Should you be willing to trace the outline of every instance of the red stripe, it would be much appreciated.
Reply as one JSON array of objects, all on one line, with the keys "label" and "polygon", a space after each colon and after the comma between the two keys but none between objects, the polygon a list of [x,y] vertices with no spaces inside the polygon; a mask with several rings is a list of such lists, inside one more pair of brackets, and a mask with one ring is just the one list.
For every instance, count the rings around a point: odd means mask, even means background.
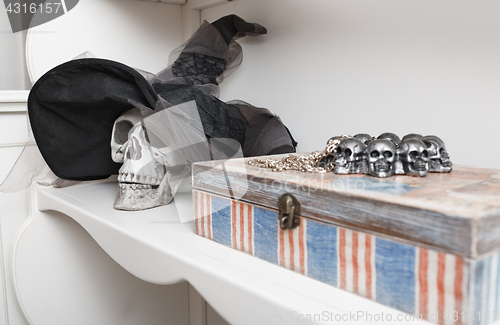
[{"label": "red stripe", "polygon": [[231,216],[232,234],[232,246],[233,248],[237,248],[236,233],[237,230],[236,225],[236,203],[235,201],[231,201],[231,210],[232,208]]},{"label": "red stripe", "polygon": [[370,299],[372,298],[372,270],[371,265],[372,267],[371,260],[371,238],[373,238],[369,235],[365,235],[365,259],[366,281],[366,297]]},{"label": "red stripe", "polygon": [[345,229],[339,228],[339,234],[340,262],[340,288],[342,289],[346,289],[346,265],[345,248],[346,242],[345,233]]},{"label": "red stripe", "polygon": [[205,215],[204,206],[204,198],[203,193],[200,193],[200,197],[201,215],[200,223],[201,229],[201,234],[204,238],[205,236],[205,220],[204,213]]},{"label": "red stripe", "polygon": [[244,205],[243,203],[239,203],[240,207],[240,216],[239,220],[240,224],[240,250],[245,251],[244,238],[244,220],[245,222],[244,213]]},{"label": "red stripe", "polygon": [[302,221],[299,227],[299,245],[300,265],[300,272],[303,274],[305,274],[305,259],[304,240],[304,224],[305,220]]},{"label": "red stripe", "polygon": [[253,254],[252,237],[253,228],[252,215],[252,206],[250,205],[248,205],[248,249],[249,247],[248,252],[251,254]]},{"label": "red stripe", "polygon": [[419,285],[420,289],[419,296],[420,297],[419,302],[419,312],[424,319],[428,319],[428,283],[427,279],[428,263],[428,250],[421,248],[419,248],[419,256],[420,254],[419,263]]},{"label": "red stripe", "polygon": [[444,280],[445,272],[445,253],[438,253],[438,265],[437,274],[438,308],[438,324],[443,325],[445,321],[444,317],[445,315],[444,311],[445,299]]},{"label": "red stripe", "polygon": [[284,232],[279,225],[279,221],[278,221],[279,239],[279,253],[280,261],[279,261],[281,266],[285,266],[285,262],[284,241]]},{"label": "red stripe", "polygon": [[194,222],[195,228],[195,233],[200,236],[198,221],[199,223],[198,203],[199,205],[198,198],[199,193],[200,192],[196,191],[194,193],[194,200],[195,218]]},{"label": "red stripe", "polygon": [[358,261],[357,257],[358,253],[358,234],[355,230],[352,233],[352,246],[353,244],[352,251],[353,271],[353,290],[354,294],[359,292],[358,279]]},{"label": "red stripe", "polygon": [[290,249],[290,269],[295,271],[294,251],[293,235],[294,231],[290,230],[288,230],[288,237]]},{"label": "red stripe", "polygon": [[[455,268],[455,283],[454,281],[455,310],[458,311],[459,315],[463,312],[463,308],[462,301],[463,297],[462,295],[463,267],[463,261],[460,257],[456,257]],[[462,319],[460,316],[456,323],[456,325],[461,325],[462,323]]]},{"label": "red stripe", "polygon": [[207,224],[208,238],[210,239],[214,239],[212,238],[211,225],[211,216],[212,218],[211,211],[211,196],[207,194],[204,195],[206,195],[207,209]]}]

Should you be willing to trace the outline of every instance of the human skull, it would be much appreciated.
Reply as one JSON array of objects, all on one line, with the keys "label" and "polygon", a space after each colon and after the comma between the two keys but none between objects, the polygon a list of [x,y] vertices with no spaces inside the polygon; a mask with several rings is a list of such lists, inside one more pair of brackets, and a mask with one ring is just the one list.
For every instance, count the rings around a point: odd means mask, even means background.
[{"label": "human skull", "polygon": [[366,146],[361,140],[354,138],[349,138],[341,141],[339,145],[336,148],[333,154],[334,158],[333,166],[333,171],[338,174],[366,173],[366,159],[365,154]]},{"label": "human skull", "polygon": [[369,144],[367,149],[368,157],[368,173],[373,176],[382,177],[387,177],[392,176],[395,172],[396,150],[394,143],[392,141],[385,139],[378,139],[373,141]]},{"label": "human skull", "polygon": [[175,156],[169,148],[156,148],[151,145],[139,110],[134,108],[124,113],[115,121],[112,132],[111,147],[112,160],[118,163],[123,163],[118,175],[119,189],[114,205],[114,209],[134,211],[146,209],[168,204],[173,198],[170,182],[171,173],[169,171],[173,166],[182,165],[182,160]]},{"label": "human skull", "polygon": [[365,134],[361,133],[353,136],[355,138],[360,140],[366,145],[367,145],[374,139],[369,134]]},{"label": "human skull", "polygon": [[398,151],[398,155],[402,162],[405,174],[410,176],[414,176],[421,177],[426,176],[429,170],[429,156],[427,151],[426,146],[423,141],[409,138],[411,139],[404,140],[400,145],[400,149]]},{"label": "human skull", "polygon": [[[334,164],[335,160],[335,155],[334,157],[335,152],[332,152],[332,153],[328,155],[321,159],[322,160],[318,163],[318,167],[321,167],[328,171],[332,171],[333,169]],[[340,136],[335,136],[330,138],[327,142],[327,146],[329,146],[335,144],[331,141],[339,142],[346,138],[348,136],[342,135]]]},{"label": "human skull", "polygon": [[401,139],[396,134],[388,132],[384,133],[383,133],[378,136],[377,139],[385,139],[389,140],[394,144],[396,148],[400,145],[401,141]]},{"label": "human skull", "polygon": [[449,154],[446,151],[444,142],[438,137],[433,135],[429,135],[422,138],[422,140],[426,145],[430,160],[429,165],[429,172],[451,172],[452,168],[452,163],[450,160]]},{"label": "human skull", "polygon": [[403,135],[402,141],[408,140],[411,139],[421,140],[423,136],[420,134],[419,134],[412,133],[408,134],[404,136]]}]

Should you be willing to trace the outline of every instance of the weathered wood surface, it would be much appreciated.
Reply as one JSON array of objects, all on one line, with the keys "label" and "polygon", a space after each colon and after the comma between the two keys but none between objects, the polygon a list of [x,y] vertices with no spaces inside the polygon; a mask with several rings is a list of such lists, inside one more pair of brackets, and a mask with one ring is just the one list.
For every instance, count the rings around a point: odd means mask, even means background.
[{"label": "weathered wood surface", "polygon": [[365,231],[371,233],[381,234],[465,256],[474,257],[500,248],[500,170],[482,169],[455,165],[453,172],[446,174],[431,174],[421,178],[405,176],[395,176],[383,179],[362,175],[337,175],[332,173],[320,174],[304,173],[296,171],[275,172],[246,164],[247,159],[234,159],[225,162],[215,161],[198,163],[193,166],[193,187],[226,196],[232,196],[247,202],[271,208],[277,208],[278,197],[285,193],[291,193],[297,197],[302,204],[302,216]]}]

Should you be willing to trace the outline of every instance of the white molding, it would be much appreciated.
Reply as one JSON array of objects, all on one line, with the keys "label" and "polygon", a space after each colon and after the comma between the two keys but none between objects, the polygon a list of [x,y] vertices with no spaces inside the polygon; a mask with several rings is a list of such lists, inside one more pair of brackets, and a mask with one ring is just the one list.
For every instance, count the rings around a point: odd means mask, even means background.
[{"label": "white molding", "polygon": [[28,97],[29,93],[29,90],[0,90],[0,103],[23,103],[27,102]]},{"label": "white molding", "polygon": [[29,90],[11,90],[5,91],[0,91],[0,113],[15,113],[19,112],[26,113],[27,108],[26,104],[29,94]]},{"label": "white molding", "polygon": [[0,148],[4,148],[21,147],[30,146],[34,146],[37,144],[33,142],[18,142],[16,143],[10,143],[0,144]]},{"label": "white molding", "polygon": [[23,113],[25,114],[27,110],[27,108],[26,104],[12,103],[7,103],[10,105],[2,105],[1,101],[0,103],[0,113]]},{"label": "white molding", "polygon": [[184,42],[189,39],[189,38],[196,30],[201,24],[201,15],[200,11],[204,9],[226,4],[233,0],[188,0],[185,5],[182,6],[182,34]]}]

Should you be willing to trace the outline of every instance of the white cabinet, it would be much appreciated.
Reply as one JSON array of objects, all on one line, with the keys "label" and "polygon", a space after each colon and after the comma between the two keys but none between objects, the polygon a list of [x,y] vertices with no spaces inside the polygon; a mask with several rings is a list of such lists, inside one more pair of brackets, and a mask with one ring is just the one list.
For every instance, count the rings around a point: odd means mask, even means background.
[{"label": "white cabinet", "polygon": [[[0,284],[1,288],[0,297],[1,301],[0,308],[0,324],[9,324],[20,325],[27,324],[17,301],[11,269],[11,252],[12,248],[11,244],[14,240],[17,230],[26,219],[28,215],[28,190],[11,194],[0,193],[0,271],[1,277]],[[26,114],[26,102],[28,95],[28,91],[0,91],[0,179],[3,180],[14,164],[28,139],[28,128]]]},{"label": "white cabinet", "polygon": [[[269,109],[280,116],[298,141],[300,152],[321,149],[329,137],[341,134],[368,133],[375,135],[388,131],[403,135],[407,133],[435,134],[444,138],[454,163],[499,169],[500,151],[491,149],[490,141],[500,138],[498,125],[500,98],[497,88],[500,83],[499,45],[500,23],[496,14],[500,8],[499,1],[487,0],[482,2],[442,0],[438,4],[434,1],[360,0],[319,0],[314,2],[299,0],[170,0],[166,3],[124,0],[84,0],[64,16],[29,31],[26,47],[26,63],[31,79],[35,80],[52,67],[89,50],[97,57],[120,61],[131,66],[155,73],[167,66],[169,52],[187,39],[203,19],[212,21],[226,14],[235,13],[248,20],[260,23],[268,28],[268,36],[241,39],[244,55],[243,65],[220,86],[222,100],[240,99]],[[179,322],[212,322],[212,309],[204,305],[195,292],[189,297],[187,284],[179,284],[174,288],[153,288],[128,275],[106,256],[81,227],[57,213],[47,212],[44,216],[56,221],[50,229],[54,235],[52,243],[41,237],[31,243],[45,248],[44,253],[56,263],[72,262],[66,265],[77,274],[83,269],[80,304],[104,313],[90,293],[96,281],[110,290],[98,296],[107,303],[112,300],[112,293],[126,297],[124,291],[139,292],[148,299],[167,302],[172,294],[192,307],[190,319],[186,318],[190,310],[179,307]],[[11,250],[17,231],[29,217],[28,191],[15,194],[0,194],[0,221],[3,265],[0,298],[0,320],[12,325],[26,324],[16,297],[11,267]],[[4,178],[27,140],[27,123],[24,108],[27,92],[0,92],[0,179]],[[25,83],[20,58],[23,37],[20,33],[9,45],[13,52],[6,52],[3,42],[0,68],[19,69],[13,84],[21,89]],[[130,302],[127,298],[119,298],[107,317],[122,315],[119,309]],[[43,296],[36,316],[43,320]],[[136,316],[155,306],[144,303]],[[50,250],[62,251],[68,255],[51,256]],[[73,240],[81,244],[64,246],[64,242]],[[58,294],[67,294],[62,286],[58,286]],[[71,280],[61,273],[61,283]],[[4,79],[0,79],[0,88],[6,89]],[[49,273],[47,263],[41,263],[44,271]],[[75,305],[66,312],[78,312]],[[158,307],[157,315],[167,312]]]}]

